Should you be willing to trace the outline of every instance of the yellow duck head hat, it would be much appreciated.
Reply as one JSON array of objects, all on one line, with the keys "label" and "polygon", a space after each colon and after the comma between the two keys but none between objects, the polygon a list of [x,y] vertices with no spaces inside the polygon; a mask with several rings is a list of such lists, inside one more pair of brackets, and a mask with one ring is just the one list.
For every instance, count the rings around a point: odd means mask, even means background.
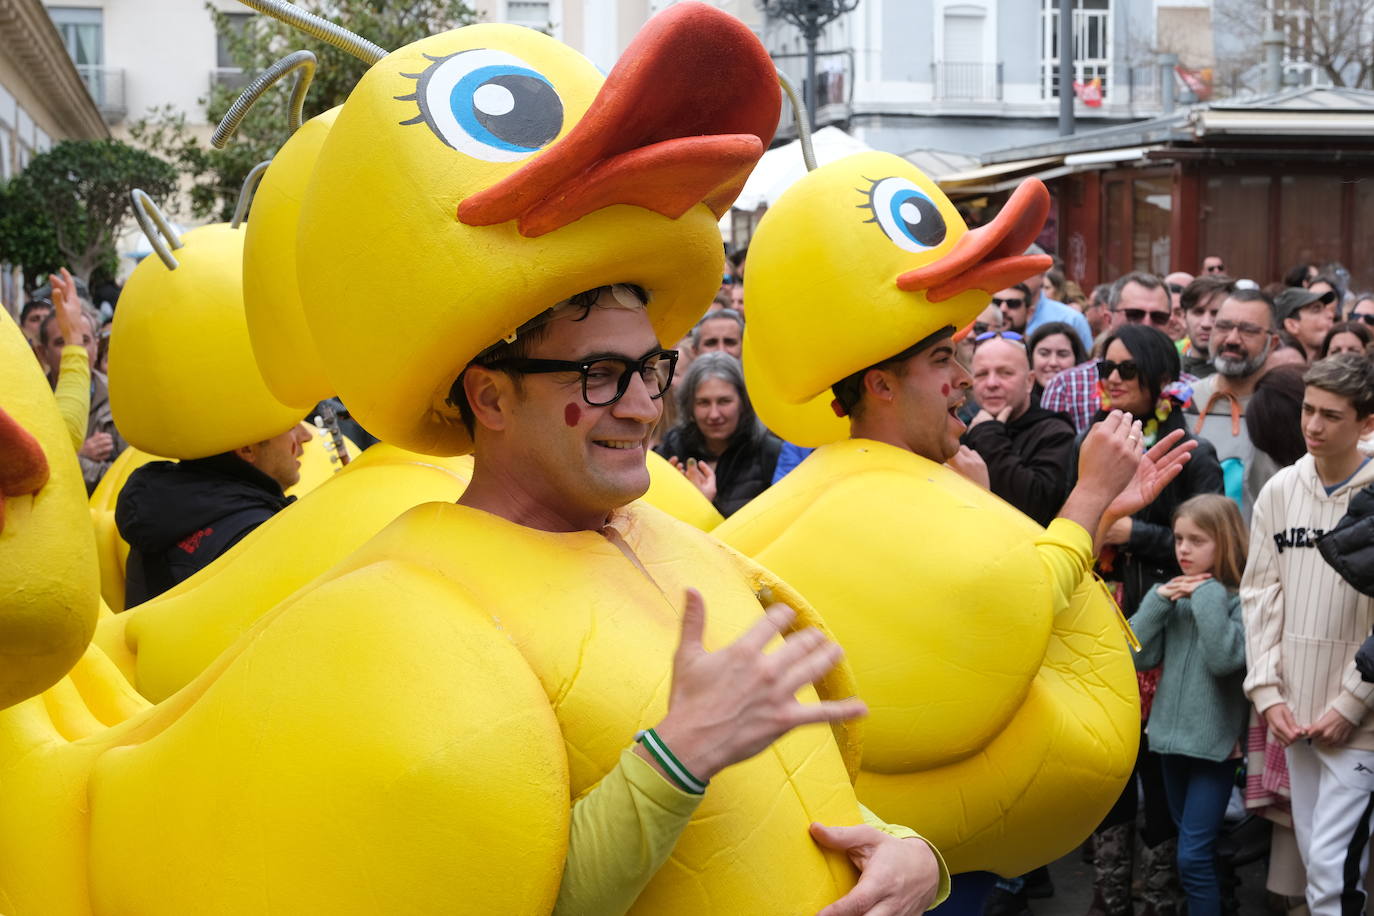
[{"label": "yellow duck head hat", "polygon": [[787,190],[763,218],[750,245],[745,298],[748,314],[743,347],[747,386],[760,419],[774,432],[796,445],[817,446],[848,436],[848,425],[832,407],[831,385],[900,352],[945,327],[964,328],[987,306],[991,293],[1049,268],[1050,258],[1022,254],[1042,229],[1049,210],[1049,194],[1039,180],[1024,181],[992,223],[969,232],[953,204],[925,174],[901,157],[873,151],[851,156],[812,171]]},{"label": "yellow duck head hat", "polygon": [[306,410],[335,394],[306,323],[299,292],[295,238],[301,202],[319,151],[340,108],[335,107],[305,122],[280,148],[265,171],[253,197],[243,244],[243,286],[244,308],[253,350],[264,380],[273,395],[286,404]]},{"label": "yellow duck head hat", "polygon": [[0,309],[0,558],[0,706],[1,710],[50,688],[79,660],[94,631],[99,605],[99,578],[96,562],[96,546],[79,465],[47,381],[22,333],[7,313]]},{"label": "yellow duck head hat", "polygon": [[[112,416],[122,435],[139,450],[178,460],[201,458],[277,436],[302,420],[306,409],[284,405],[269,392],[252,353],[244,310],[242,268],[244,231],[227,224],[211,224],[168,239],[179,246],[169,250],[160,238],[154,241],[158,254],[145,257],[127,280],[111,333],[109,387]],[[152,204],[142,197],[140,214]],[[160,227],[166,220],[157,214]]]},{"label": "yellow duck head hat", "polygon": [[324,140],[300,213],[296,248],[302,305],[331,384],[363,425],[386,441],[429,454],[460,454],[472,447],[457,410],[446,402],[452,383],[474,356],[573,293],[615,283],[635,283],[649,292],[648,316],[663,344],[676,342],[704,311],[718,285],[723,253],[717,224],[776,129],[782,100],[771,60],[752,32],[734,17],[701,3],[680,3],[652,18],[605,80],[583,56],[543,34],[508,25],[480,24],[423,39],[383,57],[360,80]]}]

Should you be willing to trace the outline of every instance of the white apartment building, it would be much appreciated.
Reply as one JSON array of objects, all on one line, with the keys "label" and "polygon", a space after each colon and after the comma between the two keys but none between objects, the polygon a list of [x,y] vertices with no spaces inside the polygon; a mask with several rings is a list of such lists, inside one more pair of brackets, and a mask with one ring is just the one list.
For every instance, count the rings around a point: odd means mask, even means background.
[{"label": "white apartment building", "polygon": [[[1058,0],[859,0],[857,8],[832,24],[821,38],[818,86],[824,104],[818,109],[817,124],[837,124],[873,147],[900,153],[923,148],[974,153],[1051,138],[1058,133]],[[1073,27],[1076,83],[1098,83],[1101,106],[1075,103],[1081,129],[1108,126],[1158,115],[1164,102],[1160,52],[1177,53],[1181,66],[1195,71],[1213,67],[1211,0],[1074,0]],[[796,82],[803,81],[805,44],[795,26],[769,18],[762,27],[765,44]],[[1174,76],[1180,99],[1188,98],[1181,76]]]}]

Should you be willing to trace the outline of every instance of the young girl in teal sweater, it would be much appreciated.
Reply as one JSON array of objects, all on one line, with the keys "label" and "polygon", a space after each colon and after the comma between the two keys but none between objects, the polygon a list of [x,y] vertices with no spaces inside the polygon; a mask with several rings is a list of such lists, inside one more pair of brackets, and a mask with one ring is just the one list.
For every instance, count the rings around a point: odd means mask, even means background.
[{"label": "young girl in teal sweater", "polygon": [[1245,670],[1244,634],[1238,589],[1248,549],[1247,531],[1235,503],[1223,496],[1208,493],[1185,501],[1174,514],[1175,552],[1183,574],[1150,590],[1130,622],[1143,647],[1135,659],[1138,670],[1163,665],[1147,728],[1149,748],[1161,755],[1167,801],[1178,830],[1178,863],[1181,882],[1187,895],[1189,916],[1221,916],[1222,899],[1215,861],[1217,839],[1235,779],[1247,717],[1247,702],[1242,689]]}]

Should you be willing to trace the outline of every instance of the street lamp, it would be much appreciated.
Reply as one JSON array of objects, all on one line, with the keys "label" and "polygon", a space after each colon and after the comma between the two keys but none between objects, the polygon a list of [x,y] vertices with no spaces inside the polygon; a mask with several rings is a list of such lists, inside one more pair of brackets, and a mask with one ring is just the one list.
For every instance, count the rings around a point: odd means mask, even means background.
[{"label": "street lamp", "polygon": [[757,0],[758,5],[767,17],[782,19],[792,24],[800,30],[807,44],[806,106],[810,123],[815,126],[817,109],[816,82],[816,53],[817,41],[826,26],[842,15],[852,11],[857,7],[859,0]]}]

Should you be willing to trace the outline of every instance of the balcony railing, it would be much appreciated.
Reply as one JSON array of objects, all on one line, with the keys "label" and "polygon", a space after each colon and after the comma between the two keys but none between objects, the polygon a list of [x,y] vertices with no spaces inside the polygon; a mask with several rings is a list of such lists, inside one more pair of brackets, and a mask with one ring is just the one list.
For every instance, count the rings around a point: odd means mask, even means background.
[{"label": "balcony railing", "polygon": [[1002,63],[960,62],[936,62],[932,64],[934,92],[934,98],[938,101],[1000,101],[1002,97]]},{"label": "balcony railing", "polygon": [[125,99],[125,71],[121,68],[114,68],[92,65],[77,64],[76,68],[106,122],[112,124],[117,123],[128,113]]},{"label": "balcony railing", "polygon": [[[812,128],[847,121],[852,110],[854,61],[853,49],[818,52],[816,57],[817,107],[817,122]],[[772,55],[775,64],[790,80],[804,100],[806,93],[806,55],[802,53],[776,53]],[[785,136],[795,136],[791,107],[784,102],[780,115],[779,134]]]}]

